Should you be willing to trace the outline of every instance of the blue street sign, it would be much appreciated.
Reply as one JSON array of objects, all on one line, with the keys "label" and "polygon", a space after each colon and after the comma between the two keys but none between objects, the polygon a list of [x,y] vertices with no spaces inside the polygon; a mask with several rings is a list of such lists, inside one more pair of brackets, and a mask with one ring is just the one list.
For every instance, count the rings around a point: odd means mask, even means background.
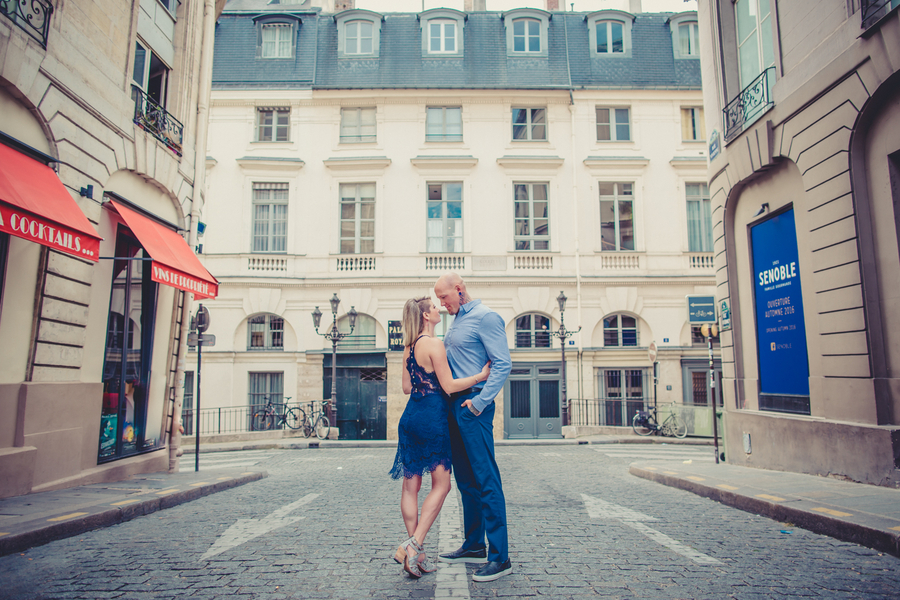
[{"label": "blue street sign", "polygon": [[687,298],[689,323],[693,324],[716,323],[716,305],[715,296],[709,295],[688,295]]}]

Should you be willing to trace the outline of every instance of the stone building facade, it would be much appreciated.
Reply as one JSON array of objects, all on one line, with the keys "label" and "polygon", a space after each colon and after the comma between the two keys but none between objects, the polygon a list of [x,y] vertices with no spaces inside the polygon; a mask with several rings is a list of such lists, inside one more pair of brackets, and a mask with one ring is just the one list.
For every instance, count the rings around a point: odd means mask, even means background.
[{"label": "stone building facade", "polygon": [[718,301],[731,329],[722,333],[727,461],[737,464],[826,475],[887,486],[900,486],[900,328],[897,291],[900,272],[898,195],[900,44],[900,19],[896,2],[858,0],[809,3],[751,0],[700,1],[699,15],[707,127],[711,132],[710,193],[713,200]]}]

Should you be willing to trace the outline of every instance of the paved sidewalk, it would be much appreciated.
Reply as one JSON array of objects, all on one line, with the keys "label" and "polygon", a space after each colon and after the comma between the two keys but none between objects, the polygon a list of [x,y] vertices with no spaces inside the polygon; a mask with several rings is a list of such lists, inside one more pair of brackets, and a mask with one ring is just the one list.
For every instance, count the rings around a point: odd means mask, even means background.
[{"label": "paved sidewalk", "polygon": [[751,468],[721,463],[647,461],[633,464],[629,470],[633,475],[692,492],[736,508],[785,523],[783,532],[788,535],[794,526],[875,549],[900,557],[900,490],[809,475]]},{"label": "paved sidewalk", "polygon": [[140,474],[119,482],[87,485],[60,490],[29,494],[0,500],[0,556],[20,551],[56,540],[78,535],[87,531],[120,523],[227,489],[267,477],[267,472],[260,470],[254,471],[220,470],[196,473],[192,470],[174,474],[162,473]]}]

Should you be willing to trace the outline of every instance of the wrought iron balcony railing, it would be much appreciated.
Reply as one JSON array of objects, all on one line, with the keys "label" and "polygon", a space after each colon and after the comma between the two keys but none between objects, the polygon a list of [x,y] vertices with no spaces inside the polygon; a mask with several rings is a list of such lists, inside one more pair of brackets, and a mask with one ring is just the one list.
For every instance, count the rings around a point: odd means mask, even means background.
[{"label": "wrought iron balcony railing", "polygon": [[863,29],[867,29],[872,26],[894,9],[900,6],[900,0],[861,0],[861,6],[862,14],[861,16]]},{"label": "wrought iron balcony railing", "polygon": [[723,109],[725,124],[725,142],[727,143],[731,141],[760,116],[773,104],[771,97],[771,89],[774,82],[774,67],[768,67],[758,77],[740,92],[738,96]]},{"label": "wrought iron balcony railing", "polygon": [[134,123],[151,134],[165,144],[180,157],[182,155],[183,125],[162,107],[155,102],[144,92],[138,88],[133,87],[133,97],[135,104]]},{"label": "wrought iron balcony railing", "polygon": [[46,49],[48,37],[50,18],[53,11],[53,5],[47,0],[0,0],[0,12],[42,45]]}]

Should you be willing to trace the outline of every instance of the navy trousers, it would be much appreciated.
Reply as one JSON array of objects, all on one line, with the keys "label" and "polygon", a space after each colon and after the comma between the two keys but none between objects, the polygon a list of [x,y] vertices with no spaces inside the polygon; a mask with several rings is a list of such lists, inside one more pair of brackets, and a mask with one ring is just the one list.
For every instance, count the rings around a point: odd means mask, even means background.
[{"label": "navy trousers", "polygon": [[475,396],[477,392],[452,398],[448,419],[450,434],[454,476],[463,501],[465,541],[462,546],[463,550],[480,549],[485,546],[485,535],[488,543],[488,561],[508,561],[508,541],[505,499],[499,470],[495,460],[493,434],[494,403],[489,404],[481,414],[476,416],[467,408],[461,406],[464,401]]}]

